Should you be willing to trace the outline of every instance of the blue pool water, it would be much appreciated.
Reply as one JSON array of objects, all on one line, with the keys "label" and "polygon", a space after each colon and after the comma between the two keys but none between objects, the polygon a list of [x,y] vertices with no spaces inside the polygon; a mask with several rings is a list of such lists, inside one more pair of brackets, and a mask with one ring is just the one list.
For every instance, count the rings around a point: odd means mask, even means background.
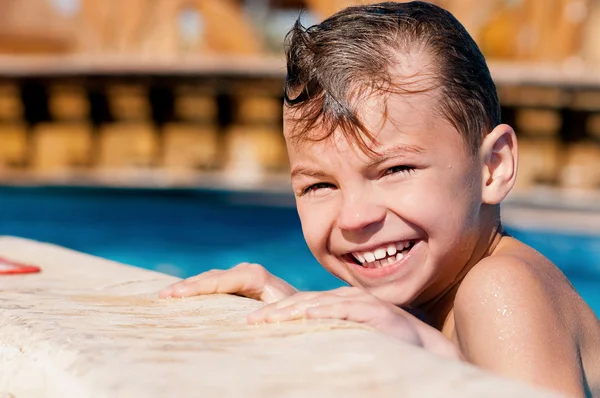
[{"label": "blue pool water", "polygon": [[[52,243],[129,264],[187,277],[212,268],[227,268],[244,261],[261,263],[274,273],[302,290],[321,290],[342,286],[341,282],[322,269],[314,259],[304,243],[297,214],[294,208],[287,205],[264,205],[275,200],[273,195],[237,194],[218,191],[71,188],[5,188],[0,188],[0,234],[19,236]],[[600,315],[600,236],[582,236],[542,231],[521,230],[509,227],[509,231],[516,237],[533,246],[559,265],[588,303]]]}]

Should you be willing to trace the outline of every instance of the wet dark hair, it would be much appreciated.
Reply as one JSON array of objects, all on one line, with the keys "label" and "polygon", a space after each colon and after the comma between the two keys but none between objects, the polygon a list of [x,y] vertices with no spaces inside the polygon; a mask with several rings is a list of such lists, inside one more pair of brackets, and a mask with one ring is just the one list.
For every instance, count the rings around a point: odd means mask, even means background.
[{"label": "wet dark hair", "polygon": [[[436,91],[439,111],[461,134],[472,153],[477,153],[483,139],[500,121],[500,108],[496,88],[482,53],[470,35],[451,13],[430,3],[415,1],[407,3],[390,2],[346,8],[317,25],[305,28],[298,19],[286,37],[287,74],[284,91],[285,104],[292,112],[295,128],[290,138],[299,141],[320,141],[326,139],[339,129],[347,139],[366,153],[374,153],[367,145],[375,140],[372,132],[367,131],[359,116],[360,97],[369,93],[398,93],[408,95]],[[423,49],[432,63],[414,76],[400,77],[394,75],[394,69],[402,59],[398,54],[406,54],[415,49]],[[314,131],[318,127],[326,133],[317,136]]]}]

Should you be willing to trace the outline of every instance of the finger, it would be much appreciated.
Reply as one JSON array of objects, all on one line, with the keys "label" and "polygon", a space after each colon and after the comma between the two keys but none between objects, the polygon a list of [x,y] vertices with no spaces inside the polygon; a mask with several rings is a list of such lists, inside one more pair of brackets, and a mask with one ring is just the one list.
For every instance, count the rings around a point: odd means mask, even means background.
[{"label": "finger", "polygon": [[248,319],[249,323],[259,323],[264,322],[267,315],[283,308],[291,306],[299,302],[308,301],[323,294],[323,292],[300,292],[285,298],[281,300],[274,302],[264,306],[248,315]]},{"label": "finger", "polygon": [[266,311],[271,311],[275,309],[279,309],[293,305],[301,301],[313,300],[315,298],[322,296],[329,296],[333,295],[343,297],[366,295],[367,293],[363,290],[358,288],[345,286],[347,287],[343,287],[326,291],[321,291],[299,292],[276,302],[262,308]]},{"label": "finger", "polygon": [[171,287],[169,291],[161,294],[170,294],[171,297],[186,297],[196,295],[200,295],[226,293],[238,294],[253,298],[259,298],[261,291],[261,287],[264,282],[258,280],[244,270],[231,270],[227,271],[222,271],[208,272],[192,278],[177,283]]},{"label": "finger", "polygon": [[267,303],[271,303],[276,302],[291,296],[298,293],[298,290],[291,285],[284,281],[280,279],[273,276],[271,279],[271,283],[266,283],[263,289],[262,294],[260,298],[263,302]]},{"label": "finger", "polygon": [[312,300],[318,297],[323,296],[328,294],[328,292],[314,292],[300,292],[288,297],[271,304],[262,308],[267,309],[279,309],[293,305],[299,302],[308,301]]},{"label": "finger", "polygon": [[286,320],[299,319],[303,317],[305,309],[309,306],[319,305],[319,302],[330,302],[335,297],[341,298],[346,297],[358,297],[362,296],[367,297],[368,293],[361,289],[347,286],[323,292],[301,292],[263,307],[247,316],[249,323],[261,323],[267,321],[268,316],[273,321],[282,321]]},{"label": "finger", "polygon": [[368,323],[381,312],[378,307],[372,302],[344,299],[318,306],[314,306],[307,308],[306,315],[307,319],[335,319],[346,320],[361,323]]},{"label": "finger", "polygon": [[263,267],[257,264],[244,263],[240,263],[226,270],[220,269],[212,269],[208,271],[203,272],[197,275],[187,278],[182,281],[178,282],[179,283],[183,282],[184,283],[195,282],[193,281],[201,280],[211,275],[219,273],[230,272],[241,272],[250,270],[256,272],[264,271]]},{"label": "finger", "polygon": [[214,274],[226,272],[226,270],[218,269],[211,269],[211,270],[203,272],[197,275],[187,278],[180,282],[190,283],[188,282],[193,282],[197,280],[200,280],[210,275],[214,275]]},{"label": "finger", "polygon": [[166,287],[159,291],[159,297],[164,298],[178,297],[182,297],[180,293],[185,290],[184,287],[199,280],[205,279],[210,276],[215,274],[225,272],[222,270],[218,270],[210,270],[194,276],[185,279],[172,284]]},{"label": "finger", "polygon": [[415,327],[401,315],[394,312],[384,306],[373,301],[354,301],[346,300],[330,304],[307,308],[306,315],[306,319],[336,319],[354,322],[370,326],[384,333],[392,336],[408,343],[419,346],[424,345]]},{"label": "finger", "polygon": [[285,305],[280,303],[259,310],[248,317],[250,323],[273,322],[281,322],[305,318],[306,312],[309,308],[317,307],[323,305],[330,305],[336,302],[347,300],[345,297],[328,292],[320,293],[310,292],[313,294],[303,294],[295,295],[303,298],[294,300],[283,300]]}]

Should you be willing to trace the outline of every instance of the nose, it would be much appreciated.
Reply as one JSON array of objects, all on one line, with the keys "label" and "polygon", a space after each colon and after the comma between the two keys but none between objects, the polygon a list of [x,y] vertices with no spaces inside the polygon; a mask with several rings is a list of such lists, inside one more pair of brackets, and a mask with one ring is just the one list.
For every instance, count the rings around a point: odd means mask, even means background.
[{"label": "nose", "polygon": [[338,227],[345,232],[364,232],[368,230],[372,233],[380,227],[386,215],[386,211],[385,207],[377,203],[367,193],[363,192],[360,194],[352,194],[345,197],[338,214]]}]

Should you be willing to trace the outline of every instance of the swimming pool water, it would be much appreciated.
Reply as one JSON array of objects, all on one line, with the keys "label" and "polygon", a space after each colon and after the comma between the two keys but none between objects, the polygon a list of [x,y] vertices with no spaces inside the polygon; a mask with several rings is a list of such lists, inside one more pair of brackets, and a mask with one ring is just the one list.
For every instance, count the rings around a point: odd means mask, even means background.
[{"label": "swimming pool water", "polygon": [[[302,290],[323,290],[342,286],[341,282],[321,268],[309,251],[303,239],[297,214],[293,207],[260,204],[274,199],[272,195],[240,194],[217,191],[72,188],[5,188],[0,188],[0,234],[19,236],[52,243],[121,262],[185,277],[213,268],[227,268],[244,261],[261,263],[271,271]],[[600,236],[583,236],[544,231],[523,230],[508,226],[508,230],[515,236],[539,250],[559,266],[594,310],[600,315]]]}]

